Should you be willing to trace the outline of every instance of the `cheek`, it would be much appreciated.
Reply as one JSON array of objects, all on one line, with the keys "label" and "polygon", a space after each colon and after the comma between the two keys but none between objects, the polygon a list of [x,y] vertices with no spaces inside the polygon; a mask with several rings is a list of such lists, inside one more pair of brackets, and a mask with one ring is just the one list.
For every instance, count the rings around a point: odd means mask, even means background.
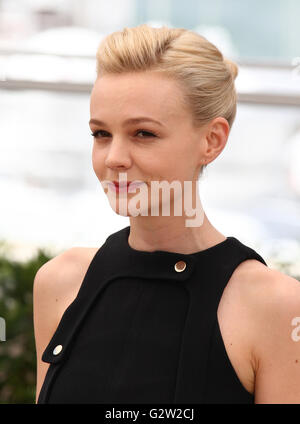
[{"label": "cheek", "polygon": [[175,156],[170,158],[171,168],[172,166],[174,176],[174,180],[185,181],[189,181],[193,180],[196,167],[197,167],[197,157],[195,152],[191,149],[189,150],[185,150],[181,152]]},{"label": "cheek", "polygon": [[170,181],[179,181],[181,182],[187,179],[188,179],[190,172],[190,168],[184,157],[178,158],[180,159],[175,159],[174,157],[170,157],[169,161],[168,162],[167,174]]},{"label": "cheek", "polygon": [[138,156],[136,155],[134,160],[137,166],[141,167],[141,168],[145,174],[149,175],[150,179],[159,181],[164,180],[168,180],[173,177],[174,172],[176,175],[176,167],[178,167],[178,161],[174,157],[174,152],[171,150],[165,151],[163,149],[153,152],[149,153]]},{"label": "cheek", "polygon": [[104,158],[99,149],[95,148],[95,143],[92,150],[92,165],[95,173],[98,178],[100,178],[101,174],[103,171],[103,164]]},{"label": "cheek", "polygon": [[188,178],[192,163],[191,162],[191,153],[184,149],[180,148],[176,148],[170,149],[167,155],[163,157],[165,173],[173,180],[177,180],[181,181]]},{"label": "cheek", "polygon": [[176,161],[172,155],[165,159],[159,158],[155,161],[151,161],[151,163],[143,164],[143,172],[149,176],[150,180],[161,181],[165,180],[171,182],[175,180],[182,181],[189,178],[190,172],[190,167],[182,160]]}]

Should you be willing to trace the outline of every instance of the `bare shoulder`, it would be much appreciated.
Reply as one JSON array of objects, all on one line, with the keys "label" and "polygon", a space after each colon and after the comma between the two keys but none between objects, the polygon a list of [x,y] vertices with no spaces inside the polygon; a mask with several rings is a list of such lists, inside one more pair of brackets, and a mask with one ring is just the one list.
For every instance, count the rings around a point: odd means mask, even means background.
[{"label": "bare shoulder", "polygon": [[35,276],[34,283],[34,295],[36,300],[41,300],[44,298],[47,302],[53,302],[52,306],[56,306],[52,309],[60,319],[61,312],[65,310],[68,305],[76,296],[88,267],[92,259],[98,248],[72,247],[51,259],[42,266],[39,269]]},{"label": "bare shoulder", "polygon": [[253,338],[252,353],[255,360],[255,403],[300,403],[300,300],[300,281],[275,269],[268,269],[260,271],[258,270],[249,276],[249,286],[247,290],[249,310],[252,309],[251,317],[253,321]]},{"label": "bare shoulder", "polygon": [[236,290],[243,301],[243,304],[251,309],[257,318],[265,318],[271,314],[286,310],[286,308],[290,309],[293,305],[299,308],[300,282],[296,279],[276,269],[268,267],[256,260],[247,260],[238,266],[230,280],[230,286],[231,290]]},{"label": "bare shoulder", "polygon": [[281,296],[285,291],[287,295],[291,286],[295,289],[299,286],[299,281],[277,270],[269,267],[257,260],[251,259],[242,262],[234,271],[224,291],[224,299],[229,293],[233,296],[238,296],[244,306],[255,307],[259,308],[265,302],[266,298],[271,297],[270,299],[277,295]]},{"label": "bare shoulder", "polygon": [[229,360],[237,376],[241,383],[248,392],[253,394],[255,382],[255,372],[256,366],[255,359],[253,355],[253,344],[255,343],[252,334],[256,332],[253,328],[253,321],[251,315],[253,311],[253,306],[250,306],[249,299],[248,290],[253,289],[251,281],[256,279],[255,275],[264,272],[267,267],[258,260],[250,259],[244,261],[238,265],[227,283],[218,306],[217,315],[221,334]]},{"label": "bare shoulder", "polygon": [[59,254],[44,264],[37,272],[34,279],[33,290],[33,304],[34,332],[36,348],[37,362],[37,385],[36,400],[37,400],[41,386],[48,368],[50,364],[42,362],[41,356],[53,335],[66,308],[70,305],[77,295],[86,272],[94,256],[99,248],[73,247]]},{"label": "bare shoulder", "polygon": [[282,361],[291,363],[298,350],[299,362],[300,366],[300,354],[298,345],[291,340],[292,324],[293,318],[300,316],[300,285],[299,281],[275,269],[271,268],[256,260],[246,260],[236,268],[225,289],[220,303],[218,312],[220,323],[220,328],[223,328],[223,339],[231,361],[241,381],[249,392],[254,393],[254,387],[256,403],[260,402],[264,399],[283,399],[278,390],[278,385],[273,378],[280,378],[274,369],[278,370],[282,369]]}]

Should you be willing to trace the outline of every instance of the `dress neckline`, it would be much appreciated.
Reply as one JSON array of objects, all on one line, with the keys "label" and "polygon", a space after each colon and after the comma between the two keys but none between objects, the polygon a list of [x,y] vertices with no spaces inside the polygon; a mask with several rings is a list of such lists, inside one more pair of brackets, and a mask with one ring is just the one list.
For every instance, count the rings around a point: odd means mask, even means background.
[{"label": "dress neckline", "polygon": [[195,252],[188,254],[178,252],[174,252],[163,250],[156,250],[151,252],[147,251],[138,250],[131,247],[128,240],[130,233],[130,226],[126,226],[128,227],[123,228],[123,233],[126,250],[132,254],[148,256],[161,255],[166,255],[170,256],[172,255],[178,257],[179,255],[185,258],[190,257],[196,258],[201,256],[205,256],[213,253],[221,249],[230,245],[235,238],[231,236],[229,236],[224,240],[208,248]]}]

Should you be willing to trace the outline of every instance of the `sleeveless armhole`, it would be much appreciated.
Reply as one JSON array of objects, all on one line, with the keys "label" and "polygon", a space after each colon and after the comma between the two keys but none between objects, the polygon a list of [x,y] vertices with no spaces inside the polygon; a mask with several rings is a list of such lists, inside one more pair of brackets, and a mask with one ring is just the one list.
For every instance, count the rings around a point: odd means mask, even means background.
[{"label": "sleeveless armhole", "polygon": [[[247,260],[254,259],[268,266],[264,259],[253,249],[243,244],[239,240],[235,239],[241,251],[241,256],[237,258],[236,262],[231,269],[226,281],[226,285],[220,290],[218,298],[214,328],[212,334],[209,359],[208,364],[208,376],[206,390],[206,403],[254,403],[255,398],[255,394],[250,393],[243,385],[238,376],[232,364],[227,352],[222,335],[217,315],[217,310],[228,281],[238,265]],[[210,398],[215,400],[210,402]]]}]

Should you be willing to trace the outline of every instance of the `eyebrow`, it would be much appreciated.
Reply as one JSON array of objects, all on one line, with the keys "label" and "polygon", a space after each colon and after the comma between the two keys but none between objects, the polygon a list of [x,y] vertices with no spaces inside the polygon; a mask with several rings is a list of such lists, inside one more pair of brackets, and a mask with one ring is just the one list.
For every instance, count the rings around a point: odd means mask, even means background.
[{"label": "eyebrow", "polygon": [[[136,124],[142,122],[153,122],[161,126],[163,126],[165,125],[160,122],[151,118],[145,117],[137,117],[135,118],[130,118],[126,120],[123,122],[123,126],[125,126],[127,124]],[[89,124],[95,124],[102,125],[106,125],[103,121],[96,119],[91,119],[89,122]]]}]

